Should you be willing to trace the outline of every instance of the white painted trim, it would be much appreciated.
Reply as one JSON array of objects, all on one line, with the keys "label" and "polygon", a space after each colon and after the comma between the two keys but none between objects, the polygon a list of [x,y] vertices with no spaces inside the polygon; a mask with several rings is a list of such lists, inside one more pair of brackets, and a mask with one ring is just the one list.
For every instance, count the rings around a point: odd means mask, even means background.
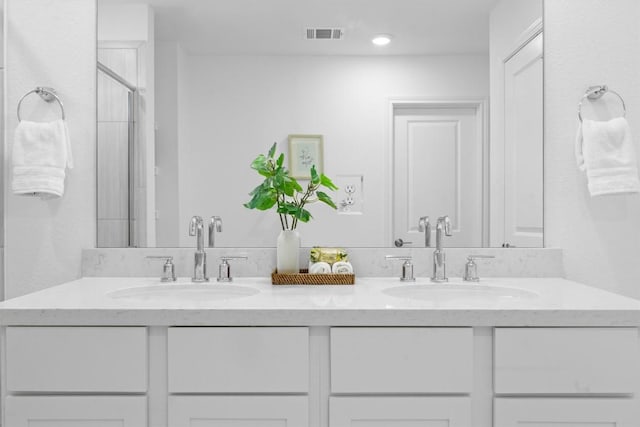
[{"label": "white painted trim", "polygon": [[543,23],[542,16],[534,21],[531,25],[516,38],[514,43],[510,49],[502,56],[502,60],[503,64],[505,63],[515,55],[531,41],[536,37],[543,32]]},{"label": "white painted trim", "polygon": [[[505,112],[504,88],[505,74],[504,67],[507,61],[515,55],[532,40],[539,35],[543,33],[543,18],[539,17],[530,24],[528,28],[515,38],[512,46],[500,56],[502,67],[497,70],[500,89],[500,101],[502,105],[502,120],[500,129],[495,128],[490,136],[491,140],[489,150],[490,163],[491,167],[489,174],[490,185],[500,181],[504,182],[504,168],[505,160],[504,156],[505,146],[504,118]],[[489,229],[488,242],[490,247],[500,247],[505,240],[504,231],[504,224],[505,194],[496,194],[495,192],[489,196]],[[544,224],[543,226],[543,247],[544,245]],[[491,114],[495,114],[494,110]]]},{"label": "white painted trim", "polygon": [[489,247],[489,227],[490,223],[489,208],[489,125],[488,98],[444,98],[413,97],[409,98],[388,98],[389,115],[388,124],[388,137],[386,147],[387,160],[384,173],[387,178],[385,184],[385,199],[390,201],[385,208],[385,225],[384,230],[385,242],[391,244],[393,237],[393,208],[396,202],[393,198],[393,188],[394,157],[393,152],[395,131],[394,127],[395,109],[402,107],[449,108],[472,108],[477,110],[480,119],[478,125],[482,140],[483,168],[482,174],[483,178],[482,189],[483,194],[482,213],[482,247]]}]

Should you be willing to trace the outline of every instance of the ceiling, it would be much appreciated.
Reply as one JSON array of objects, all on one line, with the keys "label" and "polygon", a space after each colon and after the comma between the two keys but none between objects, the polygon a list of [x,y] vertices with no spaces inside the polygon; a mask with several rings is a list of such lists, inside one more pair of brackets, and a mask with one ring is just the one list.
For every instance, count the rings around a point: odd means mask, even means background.
[{"label": "ceiling", "polygon": [[[154,8],[156,18],[155,22],[156,40],[177,41],[191,54],[270,55],[425,55],[487,53],[489,41],[489,13],[498,0],[199,0],[140,0]],[[344,40],[306,40],[304,31],[308,27],[336,27],[344,29]],[[379,32],[393,35],[392,43],[384,47],[373,46],[370,39]],[[98,0],[98,4],[113,3],[135,3],[131,0]]]}]

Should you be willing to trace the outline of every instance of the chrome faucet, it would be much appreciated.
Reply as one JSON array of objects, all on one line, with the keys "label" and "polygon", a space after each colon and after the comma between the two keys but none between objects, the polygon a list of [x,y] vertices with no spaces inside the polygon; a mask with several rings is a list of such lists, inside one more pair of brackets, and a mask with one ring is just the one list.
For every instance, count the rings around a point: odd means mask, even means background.
[{"label": "chrome faucet", "polygon": [[447,236],[451,236],[451,224],[448,216],[438,217],[436,228],[436,248],[433,254],[433,275],[431,278],[432,282],[441,283],[449,281],[446,275],[446,257],[442,248],[443,232]]},{"label": "chrome faucet", "polygon": [[209,280],[206,273],[206,254],[204,250],[204,230],[203,219],[199,216],[193,216],[190,223],[189,232],[189,236],[196,236],[197,245],[194,260],[194,274],[192,280],[194,282],[208,282]]},{"label": "chrome faucet", "polygon": [[430,221],[428,216],[424,216],[419,219],[419,231],[425,233],[425,247],[430,247],[431,243],[430,244],[431,234],[431,228]]},{"label": "chrome faucet", "polygon": [[212,216],[209,223],[208,230],[208,247],[215,247],[215,232],[222,232],[222,221],[221,217],[217,216]]}]

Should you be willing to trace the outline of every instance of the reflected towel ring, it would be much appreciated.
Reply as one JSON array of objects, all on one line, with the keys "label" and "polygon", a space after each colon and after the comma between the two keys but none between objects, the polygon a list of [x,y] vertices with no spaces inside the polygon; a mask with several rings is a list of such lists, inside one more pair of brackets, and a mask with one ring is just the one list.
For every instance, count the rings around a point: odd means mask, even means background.
[{"label": "reflected towel ring", "polygon": [[581,99],[578,105],[578,117],[581,123],[583,120],[582,113],[581,109],[583,104],[586,99],[593,100],[597,100],[607,93],[610,93],[618,97],[622,105],[623,109],[623,113],[622,117],[626,117],[626,105],[621,95],[615,91],[610,89],[605,85],[600,85],[596,86],[592,86],[587,89],[584,96]]},{"label": "reflected towel ring", "polygon": [[21,105],[24,99],[29,95],[33,93],[37,94],[45,101],[49,103],[54,101],[57,101],[60,107],[62,119],[65,120],[65,112],[63,104],[57,95],[55,89],[46,87],[36,87],[36,88],[28,92],[19,100],[17,108],[17,116],[19,123],[21,120],[20,113]]}]

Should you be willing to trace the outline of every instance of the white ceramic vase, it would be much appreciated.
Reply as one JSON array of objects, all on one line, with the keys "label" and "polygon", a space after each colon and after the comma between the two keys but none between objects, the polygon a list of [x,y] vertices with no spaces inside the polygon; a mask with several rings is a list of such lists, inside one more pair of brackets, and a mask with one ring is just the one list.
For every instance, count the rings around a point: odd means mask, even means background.
[{"label": "white ceramic vase", "polygon": [[299,273],[299,261],[300,239],[299,233],[295,230],[282,230],[277,239],[277,273]]}]

